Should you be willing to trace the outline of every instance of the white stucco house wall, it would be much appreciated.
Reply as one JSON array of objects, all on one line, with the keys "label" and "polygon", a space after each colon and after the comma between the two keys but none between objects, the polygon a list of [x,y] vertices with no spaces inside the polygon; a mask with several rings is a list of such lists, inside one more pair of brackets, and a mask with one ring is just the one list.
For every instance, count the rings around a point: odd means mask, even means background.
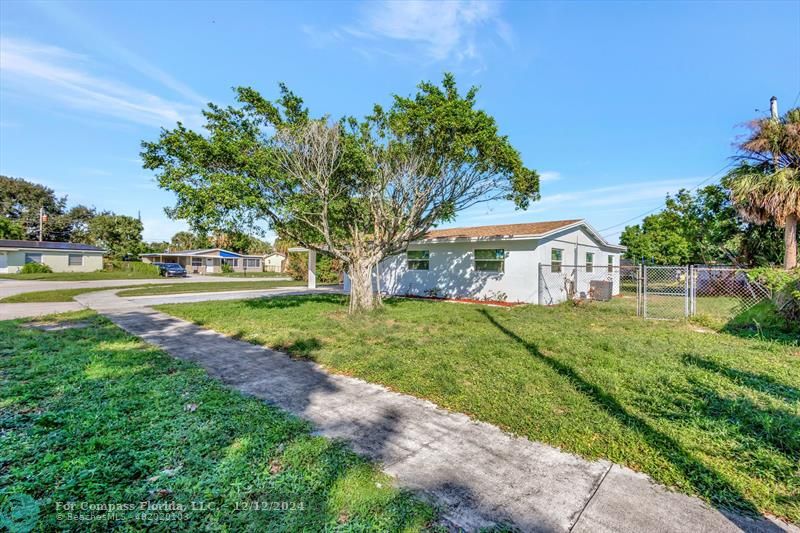
[{"label": "white stucco house wall", "polygon": [[[620,280],[619,264],[624,247],[608,243],[584,219],[432,230],[421,239],[410,244],[407,251],[387,258],[378,265],[374,274],[374,288],[387,295],[407,295],[496,300],[550,305],[566,300],[568,296],[565,281],[581,297],[587,297],[597,282],[609,282],[612,295],[619,294]],[[345,277],[344,290],[349,291],[349,279]]]},{"label": "white stucco house wall", "polygon": [[104,250],[94,246],[78,243],[41,241],[7,240],[0,239],[0,273],[17,274],[25,264],[29,262],[41,263],[50,267],[53,272],[94,272],[103,268],[103,260]]}]

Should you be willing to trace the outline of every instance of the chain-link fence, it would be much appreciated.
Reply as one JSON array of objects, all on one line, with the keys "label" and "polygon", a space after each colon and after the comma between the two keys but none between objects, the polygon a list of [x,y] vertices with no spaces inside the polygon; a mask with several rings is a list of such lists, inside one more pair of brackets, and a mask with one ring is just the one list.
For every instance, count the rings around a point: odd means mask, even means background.
[{"label": "chain-link fence", "polygon": [[728,321],[756,305],[769,299],[771,295],[766,288],[750,280],[745,269],[730,267],[692,266],[660,266],[640,265],[599,267],[552,264],[539,266],[539,304],[552,305],[571,300],[614,301],[616,306],[648,319],[681,319],[696,315],[710,318],[717,321]]},{"label": "chain-link fence", "polygon": [[733,267],[692,266],[690,270],[690,315],[707,317],[716,320],[723,320],[734,317],[771,298],[769,289],[749,279],[747,270]]}]

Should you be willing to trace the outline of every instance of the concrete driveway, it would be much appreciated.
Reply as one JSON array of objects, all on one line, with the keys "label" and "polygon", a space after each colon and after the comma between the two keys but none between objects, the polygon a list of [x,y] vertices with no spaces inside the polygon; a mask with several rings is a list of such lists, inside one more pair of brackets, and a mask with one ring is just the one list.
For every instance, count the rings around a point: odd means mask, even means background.
[{"label": "concrete driveway", "polygon": [[[173,284],[203,282],[225,282],[248,281],[261,279],[278,281],[290,278],[238,278],[203,276],[182,278],[114,280],[72,281],[41,281],[0,279],[0,299],[17,294],[50,290],[128,286],[155,284]],[[0,320],[7,320],[80,310],[85,307],[77,301],[72,302],[28,303],[0,303]],[[270,294],[274,289],[254,290],[225,292],[190,293],[171,296],[145,297],[154,299],[147,300],[147,305],[155,305],[159,303],[174,303],[196,301],[254,298]]]}]

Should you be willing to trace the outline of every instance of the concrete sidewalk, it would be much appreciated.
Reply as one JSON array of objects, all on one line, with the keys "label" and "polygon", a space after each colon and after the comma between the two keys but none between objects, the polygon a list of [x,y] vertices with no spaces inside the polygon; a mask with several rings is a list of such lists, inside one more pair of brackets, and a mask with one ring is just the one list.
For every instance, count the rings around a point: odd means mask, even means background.
[{"label": "concrete sidewalk", "polygon": [[523,531],[625,531],[636,532],[719,531],[799,531],[796,527],[765,519],[754,520],[710,508],[699,499],[668,491],[645,476],[606,461],[588,461],[543,444],[512,436],[491,425],[474,421],[462,414],[446,411],[426,401],[390,391],[383,387],[341,375],[332,375],[314,363],[292,359],[281,353],[236,340],[142,306],[142,302],[117,298],[111,290],[80,295],[80,301],[111,319],[122,328],[184,360],[194,361],[227,385],[271,403],[311,422],[322,436],[346,439],[356,451],[381,463],[385,471],[395,477],[399,485],[427,495],[443,508],[447,520],[467,530],[506,524]]}]

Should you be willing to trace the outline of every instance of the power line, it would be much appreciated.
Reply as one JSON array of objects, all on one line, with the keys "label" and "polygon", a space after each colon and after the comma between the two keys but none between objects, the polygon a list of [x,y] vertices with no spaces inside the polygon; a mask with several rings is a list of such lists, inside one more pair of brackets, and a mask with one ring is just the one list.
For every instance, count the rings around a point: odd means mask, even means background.
[{"label": "power line", "polygon": [[[602,235],[605,231],[625,225],[632,221],[637,220],[658,210],[662,209],[663,205],[659,205],[659,206],[619,223],[599,230]],[[690,191],[698,190],[702,185],[715,178],[731,166],[730,162],[725,164],[725,165],[710,176],[706,178],[696,185]]]}]

